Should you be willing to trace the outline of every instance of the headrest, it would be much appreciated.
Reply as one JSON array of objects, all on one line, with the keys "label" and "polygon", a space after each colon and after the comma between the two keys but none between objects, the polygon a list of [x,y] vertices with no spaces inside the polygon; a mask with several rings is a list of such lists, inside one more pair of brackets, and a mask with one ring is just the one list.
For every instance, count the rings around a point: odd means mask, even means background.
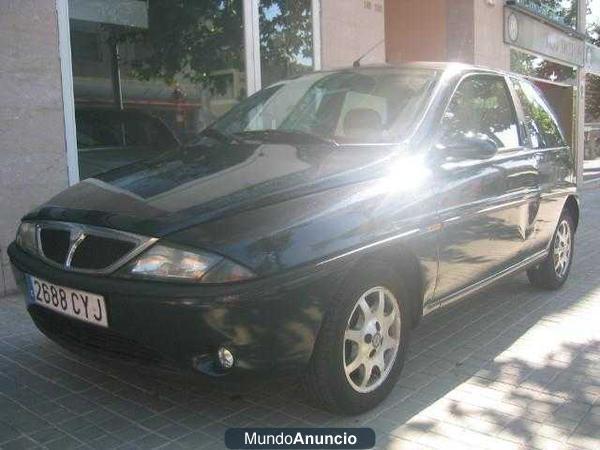
[{"label": "headrest", "polygon": [[344,130],[344,134],[348,137],[361,137],[361,134],[365,134],[365,138],[381,131],[383,126],[381,117],[377,111],[369,108],[357,108],[351,110],[346,113],[343,124]]}]

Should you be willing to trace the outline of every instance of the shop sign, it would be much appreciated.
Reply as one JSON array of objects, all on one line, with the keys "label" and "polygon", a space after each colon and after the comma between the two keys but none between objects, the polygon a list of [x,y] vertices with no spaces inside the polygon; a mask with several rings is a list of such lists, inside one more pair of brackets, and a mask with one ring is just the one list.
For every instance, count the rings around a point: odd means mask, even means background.
[{"label": "shop sign", "polygon": [[146,1],[134,0],[69,0],[69,15],[70,19],[113,25],[141,28],[148,28],[148,7]]},{"label": "shop sign", "polygon": [[568,34],[555,27],[539,21],[526,14],[506,6],[504,12],[504,42],[512,46],[561,61],[572,65],[583,66],[584,62],[585,44],[583,40]]}]

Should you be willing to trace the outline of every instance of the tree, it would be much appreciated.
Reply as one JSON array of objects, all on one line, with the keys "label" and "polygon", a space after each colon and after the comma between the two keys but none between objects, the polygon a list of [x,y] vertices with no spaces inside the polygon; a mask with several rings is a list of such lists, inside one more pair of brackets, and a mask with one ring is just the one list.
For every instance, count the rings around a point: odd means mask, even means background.
[{"label": "tree", "polygon": [[578,0],[520,0],[520,1],[515,2],[527,8],[532,10],[538,14],[554,20],[567,26],[574,27],[576,26],[577,14],[577,6]]},{"label": "tree", "polygon": [[312,17],[311,2],[307,0],[261,0],[260,5],[260,35],[261,55],[264,83],[267,85],[282,78],[312,70]]},{"label": "tree", "polygon": [[[181,78],[208,86],[218,91],[224,91],[227,82],[221,77],[211,77],[211,72],[221,69],[234,68],[242,72],[245,68],[244,59],[244,48],[243,7],[242,0],[149,0],[149,26],[147,30],[130,31],[119,36],[122,42],[134,43],[142,50],[132,62],[132,75],[142,80],[161,79],[170,84]],[[310,0],[261,0],[260,5],[260,39],[262,60],[267,68],[277,68],[279,78],[299,71],[300,61],[310,56],[312,49],[312,26]]]},{"label": "tree", "polygon": [[132,76],[144,80],[161,79],[170,84],[174,83],[177,77],[182,77],[192,82],[207,84],[215,81],[210,79],[210,72],[223,68],[236,68],[243,71],[243,13],[241,0],[150,0],[148,13],[149,19],[149,26],[147,30],[138,30],[122,34],[120,38],[122,42],[135,43],[138,50],[132,63]]},{"label": "tree", "polygon": [[[596,75],[587,75],[585,80],[586,84],[585,93],[585,123],[600,122],[600,77]],[[600,23],[596,22],[587,23],[588,34],[588,38],[591,43],[596,46],[600,46]],[[589,11],[589,0],[588,2],[588,13]]]}]

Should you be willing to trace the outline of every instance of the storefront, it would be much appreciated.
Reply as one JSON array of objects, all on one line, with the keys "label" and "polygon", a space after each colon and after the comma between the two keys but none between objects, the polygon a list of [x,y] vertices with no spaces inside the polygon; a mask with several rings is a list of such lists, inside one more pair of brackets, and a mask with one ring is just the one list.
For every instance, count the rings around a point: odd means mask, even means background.
[{"label": "storefront", "polygon": [[12,238],[21,215],[69,185],[100,172],[141,159],[188,140],[246,96],[281,79],[315,70],[351,66],[353,61],[366,53],[363,64],[412,61],[459,61],[520,73],[534,80],[553,104],[578,161],[579,181],[600,171],[600,0],[280,0],[188,0],[179,3],[168,0],[56,0],[49,2],[27,2],[8,0],[0,2],[0,31],[3,37],[3,71],[0,76],[4,89],[0,91],[0,190],[0,293],[13,289],[5,250]]},{"label": "storefront", "polygon": [[313,19],[318,13],[319,2],[310,0],[287,1],[279,0],[262,0],[258,2],[227,0],[216,2],[173,2],[162,0],[71,0],[64,6],[68,9],[75,115],[76,151],[77,167],[70,167],[70,179],[84,178],[142,158],[150,157],[170,146],[188,140],[247,95],[278,80],[321,68],[317,45],[320,31]]},{"label": "storefront", "polygon": [[0,102],[0,267],[0,296],[14,289],[5,249],[14,237],[19,219],[28,211],[68,186],[97,173],[142,159],[194,138],[198,132],[245,97],[281,79],[322,68],[349,67],[355,59],[369,51],[363,63],[385,63],[384,0],[189,0],[177,2],[169,0],[59,0],[31,2],[5,0],[0,3],[0,33],[3,39]]},{"label": "storefront", "polygon": [[561,119],[566,132],[573,131],[573,146],[577,151],[580,183],[594,178],[600,175],[600,75],[600,41],[598,32],[600,25],[600,0],[574,0],[555,2],[550,1],[516,0],[507,3],[504,40],[511,46],[511,70],[534,78],[550,100]]},{"label": "storefront", "polygon": [[[76,139],[68,139],[69,178],[72,182],[152,155],[178,143],[186,142],[243,98],[279,80],[322,68],[322,40],[326,50],[341,46],[334,37],[333,28],[351,29],[355,37],[363,36],[362,42],[349,48],[355,59],[369,42],[366,33],[375,38],[383,39],[383,6],[381,2],[353,2],[362,8],[344,11],[340,1],[324,2],[317,0],[238,0],[173,2],[165,0],[70,0],[62,3],[64,16],[68,15],[71,68],[63,66],[64,89],[74,94],[74,111],[66,110],[65,117],[75,131]],[[337,61],[332,56],[339,52],[325,51],[326,66],[349,65],[353,59]]]},{"label": "storefront", "polygon": [[[600,73],[600,49],[594,45],[600,42],[597,29],[600,16],[600,1],[594,0],[434,0],[425,3],[416,0],[390,1],[386,2],[386,45],[388,61],[433,60],[464,62],[519,73],[533,80],[544,93],[554,108],[567,138],[572,144],[580,172],[579,181],[583,180],[583,158],[600,158],[600,105],[600,78],[592,74]],[[590,87],[586,95],[586,84]]]}]

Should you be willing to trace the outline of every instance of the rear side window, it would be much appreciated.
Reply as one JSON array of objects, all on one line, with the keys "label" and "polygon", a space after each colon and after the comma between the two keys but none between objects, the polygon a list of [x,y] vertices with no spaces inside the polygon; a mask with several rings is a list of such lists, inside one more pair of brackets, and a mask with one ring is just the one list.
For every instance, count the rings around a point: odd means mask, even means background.
[{"label": "rear side window", "polygon": [[532,148],[539,149],[565,146],[566,144],[556,120],[555,116],[545,100],[538,90],[531,83],[522,80],[512,79],[513,85],[518,96],[523,109],[525,123],[525,127],[530,138]]},{"label": "rear side window", "polygon": [[443,123],[445,137],[450,139],[455,135],[463,135],[471,133],[487,135],[491,139],[501,148],[512,148],[520,146],[516,114],[508,88],[503,78],[489,75],[478,75],[469,77],[462,81],[455,93],[446,111]]}]

